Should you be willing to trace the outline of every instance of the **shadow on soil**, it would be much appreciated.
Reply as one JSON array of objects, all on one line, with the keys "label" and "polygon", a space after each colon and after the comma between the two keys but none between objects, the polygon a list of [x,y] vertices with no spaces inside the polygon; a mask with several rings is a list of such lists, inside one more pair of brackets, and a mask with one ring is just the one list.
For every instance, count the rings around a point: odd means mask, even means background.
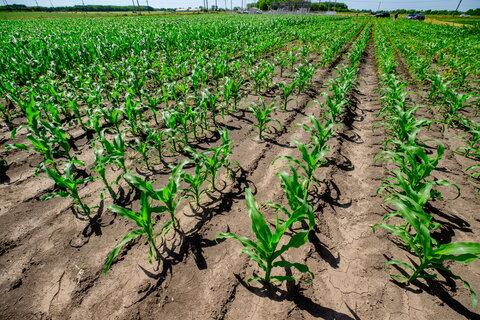
[{"label": "shadow on soil", "polygon": [[239,167],[231,173],[234,184],[230,191],[226,192],[216,189],[214,193],[219,195],[215,197],[212,192],[209,196],[212,201],[198,208],[194,211],[194,215],[198,220],[194,227],[187,231],[182,230],[177,233],[173,240],[168,243],[164,242],[160,247],[166,254],[166,258],[159,254],[158,268],[162,268],[157,272],[153,273],[139,266],[146,275],[150,278],[156,280],[156,283],[147,290],[134,304],[139,303],[158,290],[162,284],[173,271],[173,267],[179,263],[184,262],[187,257],[192,253],[196,266],[201,270],[207,269],[208,265],[203,253],[203,249],[217,245],[226,240],[213,240],[204,238],[201,231],[204,225],[215,216],[230,211],[234,200],[240,199],[244,198],[245,189],[254,184],[247,179],[248,173],[243,168]]},{"label": "shadow on soil", "polygon": [[[450,274],[441,270],[435,270],[445,279],[443,280],[426,278],[424,281],[414,280],[410,286],[402,282],[397,281],[393,279],[389,280],[393,283],[406,290],[415,294],[420,294],[425,292],[440,299],[445,304],[458,313],[468,319],[480,319],[480,314],[471,311],[457,300],[452,297],[451,293],[457,292],[457,284]],[[392,265],[399,273],[406,277],[410,275],[397,265]],[[409,258],[411,264],[416,267],[419,265]],[[391,260],[385,255],[383,256],[388,260]]]},{"label": "shadow on soil", "polygon": [[[289,281],[286,286],[287,290],[271,285],[265,285],[262,287],[253,286],[244,281],[238,274],[235,274],[236,279],[245,289],[261,298],[267,298],[279,302],[286,301],[290,301],[295,304],[296,308],[308,312],[312,317],[329,320],[355,320],[360,319],[352,309],[347,304],[347,308],[351,311],[352,315],[341,313],[329,308],[322,306],[303,294],[304,289],[300,288],[300,286],[293,281]],[[291,276],[292,272],[286,267],[287,275]]]}]

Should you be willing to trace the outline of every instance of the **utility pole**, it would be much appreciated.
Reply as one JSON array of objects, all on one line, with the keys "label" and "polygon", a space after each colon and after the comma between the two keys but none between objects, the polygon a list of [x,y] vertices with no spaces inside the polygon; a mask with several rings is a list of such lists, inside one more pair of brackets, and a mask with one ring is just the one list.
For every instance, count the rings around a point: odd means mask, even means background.
[{"label": "utility pole", "polygon": [[455,10],[456,11],[458,11],[458,9],[460,5],[462,2],[462,0],[460,0]]},{"label": "utility pole", "polygon": [[139,14],[141,14],[141,9],[139,4],[139,0],[137,0],[137,3]]},{"label": "utility pole", "polygon": [[133,10],[131,11],[135,12],[135,5],[134,0],[132,0]]},{"label": "utility pole", "polygon": [[381,5],[381,1],[380,1],[378,6],[377,11],[379,11]]},{"label": "utility pole", "polygon": [[50,4],[53,9],[53,4],[51,0],[50,0]]},{"label": "utility pole", "polygon": [[336,4],[337,0],[335,0],[334,6],[334,10],[332,11],[336,11]]}]

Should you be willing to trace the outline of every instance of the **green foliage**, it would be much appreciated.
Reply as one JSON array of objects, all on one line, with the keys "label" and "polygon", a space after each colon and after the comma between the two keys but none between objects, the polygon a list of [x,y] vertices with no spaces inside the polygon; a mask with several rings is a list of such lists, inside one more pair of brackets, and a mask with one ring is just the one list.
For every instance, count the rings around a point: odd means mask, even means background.
[{"label": "green foliage", "polygon": [[115,205],[109,205],[108,209],[127,219],[135,222],[139,228],[127,234],[114,248],[109,256],[105,265],[104,272],[105,277],[114,260],[118,255],[124,245],[140,236],[146,236],[149,246],[149,262],[152,263],[152,260],[158,260],[158,250],[156,244],[156,239],[159,235],[154,233],[154,228],[155,224],[152,220],[152,213],[158,212],[158,208],[152,207],[150,202],[151,200],[146,192],[142,192],[140,200],[140,212],[136,213],[125,208]]},{"label": "green foliage", "polygon": [[204,184],[208,177],[208,173],[205,167],[203,162],[199,162],[195,164],[195,170],[193,174],[189,174],[186,172],[183,173],[182,177],[185,183],[187,183],[188,187],[183,189],[187,197],[193,198],[194,201],[197,206],[200,206],[200,199],[201,195],[207,191],[206,189],[202,189],[202,185]]},{"label": "green foliage", "polygon": [[297,277],[291,276],[272,276],[271,272],[274,267],[294,268],[303,273],[308,273],[313,280],[314,276],[305,264],[298,263],[292,263],[285,260],[276,260],[286,251],[291,248],[298,248],[303,245],[308,241],[308,234],[310,230],[302,231],[292,236],[287,243],[283,245],[278,249],[279,244],[286,231],[290,228],[292,224],[307,217],[312,210],[308,204],[304,201],[302,206],[290,213],[287,221],[281,223],[277,218],[274,231],[272,232],[267,222],[259,210],[257,203],[252,194],[250,189],[246,189],[246,203],[249,216],[252,222],[252,228],[256,239],[252,240],[245,237],[238,236],[233,233],[223,233],[218,235],[216,239],[236,239],[244,246],[243,253],[247,254],[250,259],[256,262],[261,269],[265,271],[265,277],[254,277],[247,280],[250,281],[257,280],[267,283],[288,281],[297,279]]},{"label": "green foliage", "polygon": [[[427,273],[426,270],[433,269],[446,272],[452,277],[461,281],[470,292],[472,300],[472,306],[476,306],[478,302],[477,296],[468,282],[463,279],[459,276],[453,273],[451,269],[443,265],[446,260],[455,261],[463,263],[468,263],[480,258],[480,243],[464,242],[458,242],[436,245],[436,241],[431,237],[430,230],[427,223],[420,219],[414,209],[406,203],[395,199],[390,200],[398,209],[400,214],[407,224],[403,226],[396,226],[385,223],[376,224],[373,228],[381,227],[390,232],[401,240],[407,249],[420,259],[418,264],[410,264],[396,260],[390,260],[385,265],[396,265],[403,268],[406,272],[411,272],[410,276],[396,275],[390,275],[394,278],[409,283],[419,278],[437,278],[436,274]],[[413,228],[411,232],[409,227]]]},{"label": "green foliage", "polygon": [[48,194],[42,197],[42,200],[46,200],[55,197],[67,197],[71,198],[74,202],[74,206],[77,208],[76,213],[85,216],[90,217],[91,209],[80,199],[79,193],[78,186],[94,179],[92,177],[84,178],[77,178],[74,170],[75,164],[80,165],[84,165],[80,161],[70,162],[66,164],[63,170],[63,173],[59,173],[56,169],[51,169],[44,163],[43,168],[49,178],[53,180],[60,190]]},{"label": "green foliage", "polygon": [[318,142],[316,137],[311,137],[314,141],[313,146],[309,144],[305,144],[295,139],[292,140],[301,154],[300,160],[291,156],[281,156],[276,158],[273,163],[280,159],[284,159],[291,163],[299,166],[304,172],[309,183],[313,180],[317,179],[315,175],[315,171],[320,167],[328,162],[325,157],[329,150],[323,146]]},{"label": "green foliage", "polygon": [[154,189],[150,183],[132,174],[125,174],[124,177],[127,182],[141,191],[147,194],[151,199],[160,201],[165,205],[154,208],[155,212],[161,213],[166,211],[170,216],[170,220],[162,229],[169,231],[172,227],[177,233],[181,230],[177,219],[175,216],[176,210],[183,197],[179,197],[181,176],[183,176],[183,168],[190,160],[184,160],[173,168],[167,185],[163,188],[159,189]]},{"label": "green foliage", "polygon": [[272,112],[276,109],[275,105],[275,101],[273,101],[268,105],[266,105],[264,99],[262,98],[260,99],[261,107],[255,104],[253,104],[248,108],[254,115],[258,123],[252,124],[258,129],[259,135],[259,139],[263,139],[264,132],[270,130],[271,126],[267,125],[272,122],[276,122],[279,126],[282,131],[282,126],[279,121],[270,117]]}]

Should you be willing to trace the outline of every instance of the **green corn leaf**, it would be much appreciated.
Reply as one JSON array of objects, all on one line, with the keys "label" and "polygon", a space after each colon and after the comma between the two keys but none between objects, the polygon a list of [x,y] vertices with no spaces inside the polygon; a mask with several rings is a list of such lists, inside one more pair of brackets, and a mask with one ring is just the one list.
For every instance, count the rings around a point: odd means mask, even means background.
[{"label": "green corn leaf", "polygon": [[105,277],[113,261],[118,255],[119,254],[122,247],[129,242],[134,239],[135,239],[140,236],[145,234],[144,230],[140,229],[132,232],[126,235],[112,251],[106,263],[104,271],[104,273]]},{"label": "green corn leaf", "polygon": [[107,209],[118,214],[123,217],[135,222],[138,226],[143,228],[144,226],[144,222],[141,217],[141,216],[134,212],[122,207],[121,207],[117,205],[111,204],[107,206]]}]

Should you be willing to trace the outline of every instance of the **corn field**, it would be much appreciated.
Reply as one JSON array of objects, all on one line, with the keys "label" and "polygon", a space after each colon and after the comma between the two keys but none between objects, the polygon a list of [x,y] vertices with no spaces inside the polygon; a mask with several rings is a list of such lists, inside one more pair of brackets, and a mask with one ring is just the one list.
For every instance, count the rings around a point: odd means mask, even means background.
[{"label": "corn field", "polygon": [[477,294],[480,289],[480,36],[478,28],[443,26],[414,21],[382,21],[367,17],[329,16],[278,16],[194,15],[0,20],[0,252],[1,314],[4,319],[239,319],[439,319],[480,319]]}]

